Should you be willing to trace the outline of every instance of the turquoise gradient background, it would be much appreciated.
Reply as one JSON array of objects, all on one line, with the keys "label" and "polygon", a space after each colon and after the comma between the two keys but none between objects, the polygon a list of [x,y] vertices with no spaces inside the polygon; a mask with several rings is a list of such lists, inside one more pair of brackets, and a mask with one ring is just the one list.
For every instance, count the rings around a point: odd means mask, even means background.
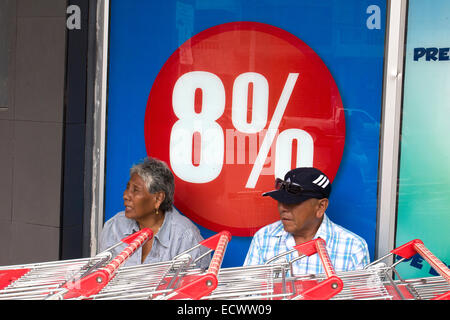
[{"label": "turquoise gradient background", "polygon": [[[425,59],[413,60],[414,48],[422,47],[427,48],[432,47],[441,48],[450,47],[450,0],[410,0],[409,5],[405,65],[405,73],[400,158],[396,245],[399,246],[413,239],[421,239],[429,250],[447,265],[450,264],[450,103],[450,61],[426,61]],[[415,258],[399,265],[400,276],[407,278],[429,277],[433,275],[427,262]]]}]

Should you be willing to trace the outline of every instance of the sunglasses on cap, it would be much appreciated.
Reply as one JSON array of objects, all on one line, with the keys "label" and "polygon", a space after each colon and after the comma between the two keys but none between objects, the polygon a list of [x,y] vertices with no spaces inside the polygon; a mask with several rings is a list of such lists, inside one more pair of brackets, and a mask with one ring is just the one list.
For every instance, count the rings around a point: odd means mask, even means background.
[{"label": "sunglasses on cap", "polygon": [[285,181],[279,178],[276,178],[275,183],[275,189],[278,190],[284,189],[286,191],[292,194],[297,195],[303,193],[313,193],[317,194],[318,193],[323,194],[323,193],[317,190],[309,190],[304,188],[300,185],[294,182],[289,181]]}]

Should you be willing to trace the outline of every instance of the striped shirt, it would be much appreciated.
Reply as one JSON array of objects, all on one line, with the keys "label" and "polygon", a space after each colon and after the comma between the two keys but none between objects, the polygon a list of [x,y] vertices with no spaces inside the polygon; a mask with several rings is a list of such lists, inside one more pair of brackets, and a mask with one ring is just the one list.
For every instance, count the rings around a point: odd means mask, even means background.
[{"label": "striped shirt", "polygon": [[[361,269],[370,262],[370,258],[366,241],[359,236],[332,222],[325,214],[322,222],[314,238],[322,238],[326,243],[326,248],[332,264],[336,271],[344,271]],[[279,254],[293,249],[296,244],[293,235],[285,231],[281,221],[276,222],[264,227],[255,233],[245,260],[243,265],[261,265],[271,258]],[[292,266],[294,275],[325,273],[318,254],[314,254],[295,261]],[[299,256],[297,251],[296,251],[282,258],[289,261]]]}]

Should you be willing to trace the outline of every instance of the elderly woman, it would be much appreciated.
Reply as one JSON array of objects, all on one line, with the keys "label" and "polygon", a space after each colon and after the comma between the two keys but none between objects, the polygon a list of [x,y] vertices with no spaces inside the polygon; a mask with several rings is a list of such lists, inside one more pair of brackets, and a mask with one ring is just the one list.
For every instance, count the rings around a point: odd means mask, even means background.
[{"label": "elderly woman", "polygon": [[[123,195],[125,210],[118,213],[106,222],[100,237],[100,250],[102,251],[110,247],[129,235],[143,228],[150,228],[153,232],[153,238],[147,242],[129,258],[125,265],[133,265],[172,260],[175,256],[193,247],[203,240],[198,229],[189,219],[182,215],[173,207],[174,191],[174,178],[170,170],[164,162],[153,158],[148,158],[130,169],[130,177]],[[205,268],[210,264],[210,254],[198,261],[198,266]],[[194,259],[207,251],[202,247],[189,253]],[[119,253],[125,245],[114,250],[114,254]]]}]

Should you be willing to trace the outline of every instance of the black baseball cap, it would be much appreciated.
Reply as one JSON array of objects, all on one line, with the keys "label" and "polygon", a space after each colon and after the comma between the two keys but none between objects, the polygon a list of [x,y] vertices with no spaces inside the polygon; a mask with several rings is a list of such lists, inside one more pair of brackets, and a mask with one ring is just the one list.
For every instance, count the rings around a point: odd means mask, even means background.
[{"label": "black baseball cap", "polygon": [[331,191],[331,183],[328,177],[321,171],[312,167],[302,167],[291,170],[285,174],[284,180],[277,178],[275,182],[275,190],[261,194],[264,196],[269,196],[282,203],[289,204],[297,204],[309,199],[314,198],[320,199],[329,198]]}]

